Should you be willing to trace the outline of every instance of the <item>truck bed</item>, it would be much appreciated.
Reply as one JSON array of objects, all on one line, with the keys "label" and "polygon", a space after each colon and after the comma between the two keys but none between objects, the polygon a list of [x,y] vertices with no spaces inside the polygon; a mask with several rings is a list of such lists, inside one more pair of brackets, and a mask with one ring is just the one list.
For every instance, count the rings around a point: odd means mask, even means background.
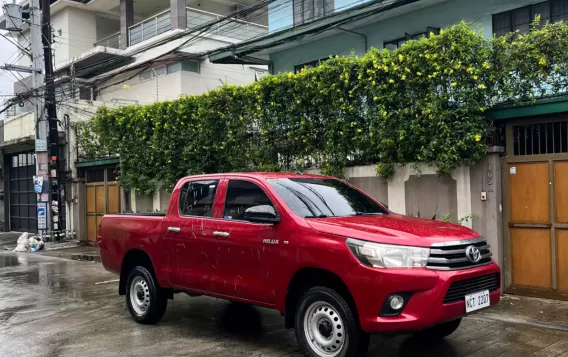
[{"label": "truck bed", "polygon": [[140,216],[159,217],[164,217],[166,216],[166,212],[149,212],[145,213],[124,213],[114,214],[112,215],[119,216]]}]

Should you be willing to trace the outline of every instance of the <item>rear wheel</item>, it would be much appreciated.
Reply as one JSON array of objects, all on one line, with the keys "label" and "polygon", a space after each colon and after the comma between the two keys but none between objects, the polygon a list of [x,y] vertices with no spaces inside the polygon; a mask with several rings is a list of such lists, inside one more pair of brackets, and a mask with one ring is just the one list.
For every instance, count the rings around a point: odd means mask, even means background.
[{"label": "rear wheel", "polygon": [[450,335],[457,330],[460,325],[462,318],[450,321],[434,326],[419,332],[419,334],[429,339],[442,339]]},{"label": "rear wheel", "polygon": [[327,287],[313,287],[304,294],[296,311],[295,324],[296,335],[299,343],[306,355],[310,357],[359,357],[365,355],[369,345],[369,335],[360,329],[357,320],[351,307],[339,293]]},{"label": "rear wheel", "polygon": [[130,272],[127,282],[126,297],[126,301],[130,314],[135,321],[142,324],[154,324],[160,321],[166,311],[167,303],[167,296],[164,291],[157,284],[152,274],[144,267],[137,266]]}]

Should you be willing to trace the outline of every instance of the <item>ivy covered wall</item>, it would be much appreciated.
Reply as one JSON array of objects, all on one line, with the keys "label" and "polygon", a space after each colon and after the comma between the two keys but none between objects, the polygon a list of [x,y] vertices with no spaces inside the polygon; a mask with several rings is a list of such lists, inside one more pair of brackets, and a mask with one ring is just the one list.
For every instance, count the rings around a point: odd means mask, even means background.
[{"label": "ivy covered wall", "polygon": [[310,70],[266,77],[260,81],[246,86],[224,86],[200,96],[186,96],[177,100],[141,106],[126,106],[113,110],[101,108],[94,119],[79,127],[79,144],[86,157],[98,157],[112,154],[120,156],[121,167],[120,182],[124,187],[153,192],[158,184],[173,185],[182,176],[203,173],[260,170],[302,170],[315,166],[332,175],[341,175],[347,165],[377,163],[378,174],[386,178],[394,173],[394,164],[420,162],[434,165],[440,173],[447,173],[462,165],[471,165],[485,155],[485,136],[490,124],[483,113],[493,105],[505,101],[528,102],[539,96],[563,93],[566,89],[566,75],[568,71],[568,25],[564,23],[549,25],[525,35],[487,39],[463,22],[428,38],[409,42],[396,51],[371,49],[365,56],[333,58]]}]

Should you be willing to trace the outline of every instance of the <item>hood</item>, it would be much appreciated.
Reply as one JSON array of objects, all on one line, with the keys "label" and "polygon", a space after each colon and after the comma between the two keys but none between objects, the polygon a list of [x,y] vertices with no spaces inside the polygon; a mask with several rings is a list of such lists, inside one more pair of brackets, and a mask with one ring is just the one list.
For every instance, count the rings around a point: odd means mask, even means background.
[{"label": "hood", "polygon": [[359,216],[320,218],[316,219],[306,219],[307,223],[315,230],[324,233],[380,243],[428,247],[435,243],[439,243],[476,238],[481,236],[471,229],[463,226],[430,219],[424,219],[400,215],[392,214],[372,216]]}]

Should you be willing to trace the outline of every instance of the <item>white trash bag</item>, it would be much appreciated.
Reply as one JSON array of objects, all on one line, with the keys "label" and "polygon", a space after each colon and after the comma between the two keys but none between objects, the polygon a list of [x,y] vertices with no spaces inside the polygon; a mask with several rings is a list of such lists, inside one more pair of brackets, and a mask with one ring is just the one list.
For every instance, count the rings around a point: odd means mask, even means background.
[{"label": "white trash bag", "polygon": [[27,232],[25,232],[18,238],[17,243],[17,247],[13,250],[16,252],[28,252],[29,250],[29,240],[28,236],[29,236]]}]

